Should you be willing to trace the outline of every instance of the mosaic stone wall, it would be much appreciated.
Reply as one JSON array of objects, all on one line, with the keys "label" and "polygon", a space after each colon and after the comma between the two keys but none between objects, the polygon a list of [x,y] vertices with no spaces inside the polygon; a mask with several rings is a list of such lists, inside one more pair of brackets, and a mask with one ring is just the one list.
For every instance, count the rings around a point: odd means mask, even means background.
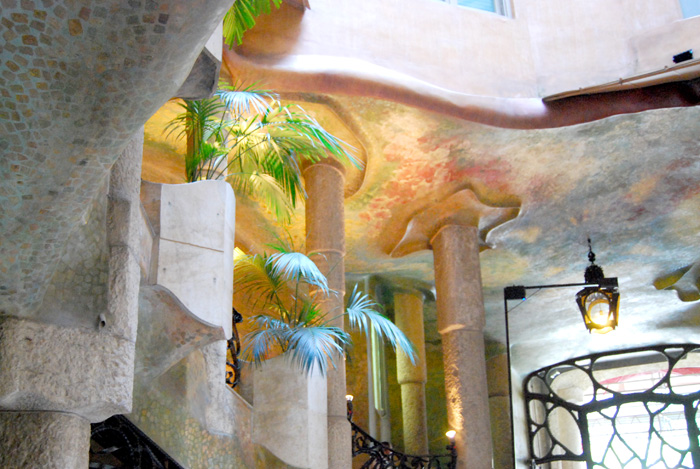
[{"label": "mosaic stone wall", "polygon": [[4,233],[0,247],[0,313],[27,317],[35,314],[61,258],[66,240],[72,236],[81,219],[88,211],[110,168],[127,142],[162,104],[174,94],[187,75],[204,44],[230,4],[228,0],[65,0],[2,0],[0,56],[0,155],[0,232]]},{"label": "mosaic stone wall", "polygon": [[39,317],[49,322],[67,324],[74,324],[89,321],[85,313],[89,311],[94,312],[92,324],[85,324],[95,326],[98,314],[107,308],[107,282],[109,273],[107,240],[105,231],[107,206],[106,188],[100,190],[81,221],[71,234],[67,241],[44,299],[44,307],[38,313]]}]

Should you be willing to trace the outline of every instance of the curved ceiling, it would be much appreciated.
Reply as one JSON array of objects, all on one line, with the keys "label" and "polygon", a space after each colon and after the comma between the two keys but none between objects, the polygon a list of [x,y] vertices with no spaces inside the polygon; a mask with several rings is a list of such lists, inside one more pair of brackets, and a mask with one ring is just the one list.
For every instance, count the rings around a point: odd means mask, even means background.
[{"label": "curved ceiling", "polygon": [[[696,304],[682,301],[675,291],[655,288],[670,286],[673,272],[693,265],[700,256],[700,144],[697,137],[700,108],[658,110],[612,117],[586,124],[554,129],[530,130],[499,129],[372,98],[317,96],[311,109],[318,111],[321,102],[332,110],[323,121],[336,128],[327,117],[344,118],[343,126],[352,131],[367,154],[367,164],[360,188],[345,199],[347,268],[349,278],[370,274],[401,282],[433,283],[432,252],[425,249],[391,255],[415,217],[439,216],[440,211],[430,212],[456,194],[467,191],[489,206],[520,208],[487,234],[481,264],[487,312],[487,340],[504,341],[502,288],[506,286],[581,282],[587,262],[586,237],[591,236],[598,261],[608,276],[619,276],[622,299],[620,329],[603,337],[588,336],[573,300],[575,292],[545,291],[513,312],[511,321],[516,355],[514,366],[524,371],[582,353],[670,340],[700,340],[694,329]],[[271,218],[263,216],[256,203],[239,196],[237,236],[257,240],[252,249],[264,249],[264,240],[279,232]],[[299,210],[289,230],[298,246],[304,246],[304,210]],[[544,363],[540,357],[543,349],[549,350]],[[691,284],[692,271],[683,282]]]}]

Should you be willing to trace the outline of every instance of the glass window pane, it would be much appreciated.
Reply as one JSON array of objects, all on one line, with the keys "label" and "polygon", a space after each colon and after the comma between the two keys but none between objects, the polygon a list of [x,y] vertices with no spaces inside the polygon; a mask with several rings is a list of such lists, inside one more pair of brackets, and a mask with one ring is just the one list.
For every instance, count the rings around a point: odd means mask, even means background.
[{"label": "glass window pane", "polygon": [[700,16],[700,0],[680,0],[681,6],[683,13],[684,17],[687,18],[695,16]]},{"label": "glass window pane", "polygon": [[496,11],[495,8],[494,0],[457,0],[458,5],[487,11],[494,12]]}]

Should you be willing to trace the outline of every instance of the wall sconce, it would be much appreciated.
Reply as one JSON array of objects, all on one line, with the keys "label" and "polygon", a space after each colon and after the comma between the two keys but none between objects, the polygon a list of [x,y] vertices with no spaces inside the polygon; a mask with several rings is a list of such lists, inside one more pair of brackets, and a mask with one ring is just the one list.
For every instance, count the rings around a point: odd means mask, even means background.
[{"label": "wall sconce", "polygon": [[[587,242],[589,247],[588,258],[590,263],[584,274],[584,283],[558,284],[527,286],[510,286],[504,288],[504,300],[506,335],[506,347],[508,374],[511,422],[511,442],[514,446],[513,410],[510,349],[508,314],[508,300],[526,300],[526,289],[541,289],[571,287],[585,287],[576,294],[575,301],[581,313],[586,327],[589,333],[594,332],[600,334],[605,334],[615,329],[618,323],[619,305],[618,278],[605,278],[602,268],[595,264],[595,255],[592,250],[590,237]],[[515,454],[513,449],[513,464],[515,467]]]},{"label": "wall sconce", "polygon": [[583,286],[584,288],[577,293],[575,299],[583,318],[587,331],[603,334],[612,331],[617,327],[619,314],[619,295],[617,278],[605,278],[602,268],[595,264],[595,256],[591,247],[591,240],[588,239],[589,249],[588,258],[591,263],[586,269],[584,276],[584,283],[558,284],[527,286],[509,286],[504,289],[504,296],[506,319],[508,311],[508,300],[526,300],[526,289],[541,289]]},{"label": "wall sconce", "polygon": [[352,420],[353,414],[353,402],[354,396],[349,394],[344,397],[346,397],[347,409],[347,416],[348,420]]}]

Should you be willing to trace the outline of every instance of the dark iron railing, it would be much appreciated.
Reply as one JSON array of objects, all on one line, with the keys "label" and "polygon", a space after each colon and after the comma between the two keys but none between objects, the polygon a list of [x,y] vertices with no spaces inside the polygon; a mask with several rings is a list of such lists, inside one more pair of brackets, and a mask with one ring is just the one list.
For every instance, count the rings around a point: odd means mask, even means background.
[{"label": "dark iron railing", "polygon": [[387,469],[391,468],[408,469],[456,469],[457,453],[453,441],[446,448],[450,453],[438,455],[410,455],[394,450],[389,443],[378,441],[352,421],[353,411],[352,399],[348,399],[347,404],[347,416],[352,428],[352,457],[364,458],[360,469]]},{"label": "dark iron railing", "polygon": [[[524,391],[532,466],[548,465],[556,461],[583,461],[587,468],[646,467],[700,468],[700,420],[700,385],[695,380],[683,386],[682,377],[697,373],[697,359],[683,360],[700,352],[700,346],[696,344],[671,344],[594,354],[564,361],[533,372],[524,381]],[[620,375],[611,371],[621,369],[642,384],[641,376],[652,376],[643,388],[624,389],[624,384],[617,386]],[[575,388],[579,390],[581,396],[570,398],[559,393]],[[565,382],[560,391],[554,383],[560,375]],[[607,443],[600,443],[601,435]]]},{"label": "dark iron railing", "polygon": [[130,468],[151,469],[185,469],[123,415],[115,415],[100,423],[92,424],[91,429],[89,468],[96,469]]},{"label": "dark iron railing", "polygon": [[409,469],[456,469],[456,451],[453,444],[446,446],[450,453],[435,455],[408,455],[395,450],[388,444],[380,442],[371,436],[357,425],[351,421],[352,431],[352,458],[365,456],[367,458],[360,467],[364,469],[386,469],[390,468]]},{"label": "dark iron railing", "polygon": [[226,382],[232,389],[240,382],[240,365],[238,357],[241,349],[240,339],[236,324],[242,322],[242,315],[234,308],[232,308],[232,337],[227,342],[226,376]]}]

